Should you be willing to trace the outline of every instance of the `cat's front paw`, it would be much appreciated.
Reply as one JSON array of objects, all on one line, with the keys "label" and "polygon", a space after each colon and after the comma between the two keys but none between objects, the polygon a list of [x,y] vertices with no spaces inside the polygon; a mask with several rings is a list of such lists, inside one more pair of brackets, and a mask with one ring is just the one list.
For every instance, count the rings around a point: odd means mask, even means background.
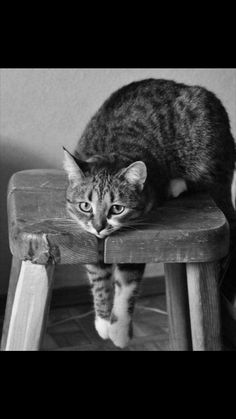
[{"label": "cat's front paw", "polygon": [[122,349],[128,346],[129,343],[132,337],[133,332],[132,327],[132,322],[130,318],[112,318],[111,323],[109,329],[109,337],[116,347],[118,347]]},{"label": "cat's front paw", "polygon": [[109,332],[110,322],[108,320],[97,317],[95,321],[95,327],[100,337],[105,340],[108,339],[109,339]]}]

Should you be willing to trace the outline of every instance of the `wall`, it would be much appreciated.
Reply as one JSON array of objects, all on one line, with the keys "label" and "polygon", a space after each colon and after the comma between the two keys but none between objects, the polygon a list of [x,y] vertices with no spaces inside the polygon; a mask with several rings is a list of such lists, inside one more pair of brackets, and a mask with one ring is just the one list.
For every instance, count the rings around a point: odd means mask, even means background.
[{"label": "wall", "polygon": [[221,99],[229,112],[233,132],[236,137],[236,69],[231,69],[0,69],[0,76],[0,227],[0,293],[6,292],[8,281],[10,262],[7,237],[6,198],[6,189],[9,178],[15,171],[32,168],[61,167],[62,153],[62,145],[66,145],[69,150],[73,149],[85,125],[89,119],[110,93],[121,86],[134,80],[150,77],[174,79],[186,83],[203,85],[215,92]]}]

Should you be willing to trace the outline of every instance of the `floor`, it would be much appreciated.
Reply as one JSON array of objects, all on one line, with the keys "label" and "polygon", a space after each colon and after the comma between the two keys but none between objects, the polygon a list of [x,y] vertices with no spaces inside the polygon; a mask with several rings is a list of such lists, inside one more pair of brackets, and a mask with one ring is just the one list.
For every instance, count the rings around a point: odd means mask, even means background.
[{"label": "floor", "polygon": [[[94,327],[94,315],[92,306],[88,304],[82,304],[69,307],[51,309],[50,311],[46,333],[42,347],[42,351],[169,351],[168,330],[168,319],[166,311],[166,300],[165,295],[156,295],[149,297],[139,298],[136,308],[134,319],[134,337],[129,347],[123,350],[118,349],[109,341],[103,341],[98,335]],[[224,351],[235,351],[236,347],[232,345],[224,335]],[[3,317],[0,317],[0,336],[2,331]]]},{"label": "floor", "polygon": [[[122,351],[119,349],[115,348],[111,341],[103,341],[97,334],[93,324],[94,314],[90,305],[81,305],[72,307],[55,309],[50,312],[47,330],[43,345],[42,350],[47,351]],[[164,351],[168,350],[168,320],[166,312],[166,306],[165,295],[153,296],[149,298],[141,298],[138,302],[134,318],[134,337],[131,344],[124,351]],[[160,312],[156,311],[151,310],[160,310]]]}]

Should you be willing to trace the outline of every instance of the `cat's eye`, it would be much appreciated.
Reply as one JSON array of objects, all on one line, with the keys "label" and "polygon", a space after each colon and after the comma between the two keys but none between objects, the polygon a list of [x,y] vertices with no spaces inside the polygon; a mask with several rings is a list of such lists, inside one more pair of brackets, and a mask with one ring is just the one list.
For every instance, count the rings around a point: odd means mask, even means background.
[{"label": "cat's eye", "polygon": [[90,204],[86,202],[81,202],[80,204],[79,202],[79,206],[78,204],[80,210],[83,212],[88,213],[92,211],[92,207],[91,204]]},{"label": "cat's eye", "polygon": [[125,208],[125,206],[119,205],[113,205],[110,209],[110,214],[117,215],[118,215],[124,212]]}]

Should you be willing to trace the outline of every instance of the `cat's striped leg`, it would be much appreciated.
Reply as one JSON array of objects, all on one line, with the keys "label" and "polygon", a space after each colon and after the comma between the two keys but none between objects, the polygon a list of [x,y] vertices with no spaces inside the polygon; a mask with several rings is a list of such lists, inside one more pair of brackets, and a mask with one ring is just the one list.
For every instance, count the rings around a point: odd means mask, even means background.
[{"label": "cat's striped leg", "polygon": [[132,317],[135,305],[135,301],[138,293],[140,282],[142,278],[145,266],[144,264],[120,264],[115,266],[113,277],[115,288],[115,292],[113,308],[111,316],[111,323],[109,329],[109,337],[117,347],[123,348],[127,346],[132,336]]},{"label": "cat's striped leg", "polygon": [[104,339],[108,339],[109,337],[108,331],[110,323],[110,319],[113,301],[113,289],[114,289],[112,281],[112,265],[106,265],[102,263],[86,265],[87,273],[91,286],[93,295],[95,314],[95,327],[100,337]]}]

